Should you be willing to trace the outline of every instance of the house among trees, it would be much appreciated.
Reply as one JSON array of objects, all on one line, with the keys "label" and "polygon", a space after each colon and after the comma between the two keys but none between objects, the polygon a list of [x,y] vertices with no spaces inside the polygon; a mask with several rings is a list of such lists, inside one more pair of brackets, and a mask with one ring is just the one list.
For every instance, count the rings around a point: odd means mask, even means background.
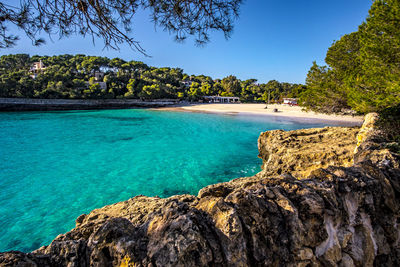
[{"label": "house among trees", "polygon": [[39,62],[34,62],[31,67],[30,70],[33,73],[30,75],[34,80],[37,77],[38,73],[46,69],[45,65],[43,63],[41,59]]},{"label": "house among trees", "polygon": [[283,104],[290,105],[290,106],[297,105],[298,105],[297,100],[296,98],[283,98]]},{"label": "house among trees", "polygon": [[182,84],[186,87],[187,87],[187,88],[191,86],[193,82],[190,80],[185,80],[181,82],[183,83]]},{"label": "house among trees", "polygon": [[85,82],[85,83],[89,88],[92,84],[93,85],[97,84],[99,89],[102,90],[106,90],[107,88],[107,83],[105,82],[103,82],[103,80],[105,73],[100,71],[95,71],[91,73],[93,73],[93,77],[89,79],[90,80]]},{"label": "house among trees", "polygon": [[35,72],[36,71],[40,71],[46,69],[45,65],[43,63],[41,59],[39,62],[35,62],[33,63],[31,68],[30,70]]},{"label": "house among trees", "polygon": [[98,81],[103,82],[103,80],[105,73],[100,71],[95,71],[94,73],[95,81]]}]

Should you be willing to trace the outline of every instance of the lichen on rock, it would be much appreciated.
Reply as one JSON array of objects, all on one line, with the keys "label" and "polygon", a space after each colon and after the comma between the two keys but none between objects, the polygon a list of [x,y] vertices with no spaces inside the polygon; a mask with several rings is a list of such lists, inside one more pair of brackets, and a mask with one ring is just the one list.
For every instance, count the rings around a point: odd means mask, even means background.
[{"label": "lichen on rock", "polygon": [[264,160],[263,171],[253,177],[235,179],[229,182],[209,186],[200,190],[197,196],[183,195],[164,198],[138,196],[125,201],[97,209],[86,215],[80,215],[76,221],[76,227],[69,232],[58,236],[51,244],[30,253],[12,252],[0,253],[0,266],[374,266],[400,266],[400,253],[399,208],[400,184],[399,155],[386,150],[381,138],[376,137],[377,131],[370,131],[359,145],[355,155],[357,128],[334,128],[301,130],[288,132],[274,131],[263,133],[259,140],[260,157]]}]

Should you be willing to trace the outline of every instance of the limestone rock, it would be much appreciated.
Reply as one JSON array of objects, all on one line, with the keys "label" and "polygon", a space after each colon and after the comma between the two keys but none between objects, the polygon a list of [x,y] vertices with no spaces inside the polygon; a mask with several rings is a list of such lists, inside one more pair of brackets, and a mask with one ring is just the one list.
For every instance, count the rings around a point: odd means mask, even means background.
[{"label": "limestone rock", "polygon": [[379,119],[379,115],[376,113],[370,113],[365,116],[363,125],[357,135],[357,144],[354,153],[356,154],[358,150],[358,147],[370,137],[375,137],[379,135],[376,125]]},{"label": "limestone rock", "polygon": [[281,130],[268,131],[261,134],[258,140],[259,156],[263,161],[262,170],[261,174],[264,176],[269,175],[279,175],[285,173],[289,173],[299,179],[305,178],[314,170],[334,165],[346,167],[351,166],[353,162],[353,155],[354,148],[357,143],[356,136],[359,131],[358,127],[349,128],[347,127],[326,127],[324,128],[297,130],[288,132]]}]

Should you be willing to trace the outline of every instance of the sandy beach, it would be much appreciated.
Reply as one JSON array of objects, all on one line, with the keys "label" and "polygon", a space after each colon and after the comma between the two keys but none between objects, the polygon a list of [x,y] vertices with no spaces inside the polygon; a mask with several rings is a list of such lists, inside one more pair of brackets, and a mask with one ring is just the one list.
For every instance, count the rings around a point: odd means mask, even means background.
[{"label": "sandy beach", "polygon": [[[179,105],[178,106],[161,108],[163,110],[189,111],[196,112],[226,113],[233,114],[237,113],[244,114],[264,115],[282,117],[289,117],[293,119],[310,119],[342,122],[357,125],[361,125],[363,121],[363,116],[337,115],[332,114],[332,115],[317,113],[311,111],[309,112],[303,111],[301,107],[277,104],[270,104],[265,110],[266,104],[226,104],[214,103],[210,104],[201,104]],[[278,112],[274,112],[274,108],[278,110]]]}]

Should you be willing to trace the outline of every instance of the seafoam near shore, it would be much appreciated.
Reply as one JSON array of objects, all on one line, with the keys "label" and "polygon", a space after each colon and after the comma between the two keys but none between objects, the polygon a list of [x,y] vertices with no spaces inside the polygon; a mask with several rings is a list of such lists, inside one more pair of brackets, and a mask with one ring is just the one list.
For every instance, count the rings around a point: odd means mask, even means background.
[{"label": "seafoam near shore", "polygon": [[[340,115],[316,113],[311,111],[308,112],[303,110],[298,106],[294,106],[275,104],[268,105],[264,104],[222,104],[216,103],[210,104],[200,104],[180,105],[172,107],[165,107],[160,109],[164,110],[168,110],[200,112],[226,113],[230,113],[262,115],[288,117],[295,119],[299,119],[335,121],[339,121],[357,125],[361,125],[363,121],[363,116]],[[274,108],[278,110],[278,112],[274,112]]]}]

